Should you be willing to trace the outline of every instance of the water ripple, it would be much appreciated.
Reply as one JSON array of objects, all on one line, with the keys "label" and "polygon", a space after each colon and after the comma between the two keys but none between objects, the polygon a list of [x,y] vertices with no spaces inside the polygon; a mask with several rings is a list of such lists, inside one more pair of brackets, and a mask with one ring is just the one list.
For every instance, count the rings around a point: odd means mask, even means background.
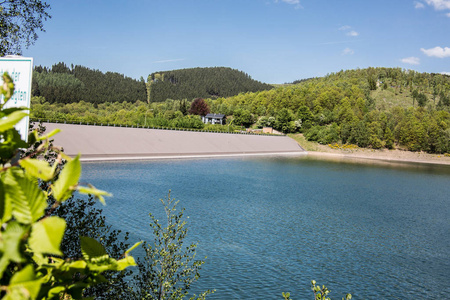
[{"label": "water ripple", "polygon": [[198,257],[207,257],[199,282],[194,287],[194,292],[212,288],[218,291],[209,299],[281,299],[281,292],[289,291],[295,299],[311,299],[310,283],[312,279],[327,285],[336,299],[350,291],[356,299],[415,299],[446,298],[450,292],[448,281],[450,277],[450,224],[448,217],[450,210],[450,169],[399,168],[314,161],[302,159],[225,159],[215,160],[109,163],[83,164],[83,179],[115,194],[104,210],[108,220],[116,227],[130,231],[135,239],[150,239],[148,212],[152,212],[157,218],[164,218],[159,200],[172,188],[172,195],[179,199],[189,218],[189,241],[199,241]]}]

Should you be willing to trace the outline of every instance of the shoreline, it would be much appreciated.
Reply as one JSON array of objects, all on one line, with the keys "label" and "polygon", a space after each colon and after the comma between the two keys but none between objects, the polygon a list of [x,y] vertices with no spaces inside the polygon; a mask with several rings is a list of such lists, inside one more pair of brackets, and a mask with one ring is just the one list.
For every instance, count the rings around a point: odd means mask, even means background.
[{"label": "shoreline", "polygon": [[392,163],[408,163],[442,165],[450,165],[450,156],[398,150],[378,150],[362,148],[337,148],[306,141],[302,135],[276,136],[240,135],[216,133],[132,128],[45,123],[48,131],[58,127],[63,131],[54,137],[54,144],[63,147],[66,154],[70,156],[75,156],[81,152],[81,160],[85,162],[92,161],[157,160],[241,157],[254,157],[295,156],[334,160],[341,160],[365,163],[381,162]]},{"label": "shoreline", "polygon": [[[315,151],[293,152],[265,152],[243,153],[197,153],[157,154],[146,154],[134,155],[130,154],[122,155],[81,155],[80,161],[85,162],[110,162],[133,161],[145,160],[149,161],[170,160],[195,159],[210,159],[233,158],[264,157],[297,157],[310,158],[324,160],[350,162],[368,164],[391,164],[411,165],[415,164],[420,165],[450,166],[450,158],[444,157],[441,161],[438,156],[433,159],[426,156],[434,156],[429,154],[411,153],[406,152],[406,158],[397,156],[405,155],[405,151],[395,150],[390,150],[400,152],[398,153],[365,152],[361,153],[338,153]],[[421,155],[426,157],[420,157]]]},{"label": "shoreline", "polygon": [[418,154],[416,158],[410,157],[406,158],[396,157],[389,155],[379,154],[379,153],[372,155],[353,153],[337,153],[314,151],[309,151],[308,156],[321,159],[329,160],[352,161],[356,161],[366,163],[387,163],[391,164],[393,163],[410,164],[433,165],[450,166],[450,160],[439,160],[439,157],[435,160],[428,158],[420,158]]},{"label": "shoreline", "polygon": [[450,165],[450,156],[442,154],[433,154],[422,152],[414,152],[397,149],[390,150],[386,149],[376,149],[353,147],[355,148],[342,148],[332,147],[314,142],[307,141],[302,134],[292,134],[288,136],[295,140],[300,146],[308,152],[308,155],[322,159],[354,160],[370,162],[379,161],[377,162],[396,163],[407,163],[439,165]]},{"label": "shoreline", "polygon": [[81,155],[80,161],[85,162],[104,162],[123,161],[154,160],[170,160],[193,159],[199,159],[222,158],[227,158],[250,157],[273,157],[280,156],[278,157],[287,156],[291,157],[296,156],[305,156],[309,153],[305,152],[279,152],[267,153],[263,152],[247,153],[221,153],[199,154],[178,154],[174,155],[170,154],[152,155],[123,155],[103,156]]}]

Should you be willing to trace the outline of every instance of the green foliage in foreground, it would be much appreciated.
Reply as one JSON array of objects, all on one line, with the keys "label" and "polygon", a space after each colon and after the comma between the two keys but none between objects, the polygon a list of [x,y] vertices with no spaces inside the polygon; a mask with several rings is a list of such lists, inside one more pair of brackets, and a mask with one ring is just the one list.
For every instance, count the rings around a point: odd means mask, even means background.
[{"label": "green foliage in foreground", "polygon": [[[35,155],[46,152],[49,148],[48,139],[58,132],[52,132],[45,136],[38,136],[36,132],[30,134],[28,143],[22,140],[14,125],[27,115],[26,108],[16,108],[2,109],[12,95],[14,90],[14,85],[9,75],[3,74],[4,84],[0,89],[5,101],[0,106],[0,181],[0,217],[1,221],[0,242],[0,279],[2,299],[59,299],[66,296],[81,300],[83,289],[104,282],[105,278],[101,275],[106,271],[119,271],[136,264],[133,258],[129,253],[137,244],[125,252],[121,260],[110,257],[103,246],[93,238],[80,237],[81,259],[63,259],[64,254],[60,248],[66,227],[65,220],[57,216],[52,216],[52,212],[62,203],[71,197],[74,191],[86,194],[91,194],[104,203],[103,196],[109,194],[92,186],[80,186],[78,182],[81,174],[80,156],[72,159],[60,152],[55,162],[51,165],[44,161],[29,156],[16,160],[19,148],[27,148],[38,140],[43,142],[36,151]],[[47,210],[47,195],[52,195],[55,201],[51,209]],[[68,161],[61,171],[58,167],[62,159]],[[39,186],[40,182],[47,183],[48,189],[43,191]]]},{"label": "green foliage in foreground", "polygon": [[[314,300],[330,300],[332,299],[327,296],[330,292],[326,286],[324,284],[321,288],[320,285],[316,285],[316,281],[312,279],[311,284],[311,290],[313,291],[314,295]],[[290,298],[290,293],[284,293],[283,291],[282,295],[284,299],[285,300],[292,300],[291,296]],[[350,294],[345,294],[347,295],[341,299],[344,300],[348,300],[352,299],[352,295]]]},{"label": "green foliage in foreground", "polygon": [[[135,299],[183,299],[187,296],[192,283],[196,281],[200,276],[199,272],[205,261],[195,260],[195,253],[197,244],[185,245],[185,240],[187,233],[186,223],[183,218],[184,208],[177,212],[177,206],[178,202],[171,198],[170,191],[167,200],[161,199],[165,212],[165,225],[160,223],[158,219],[150,213],[151,222],[150,227],[155,238],[153,243],[144,242],[143,247],[146,254],[143,260],[138,260],[139,274],[134,277],[135,281],[134,296]],[[208,290],[198,295],[193,295],[188,299],[205,299],[207,295],[215,291]]]}]

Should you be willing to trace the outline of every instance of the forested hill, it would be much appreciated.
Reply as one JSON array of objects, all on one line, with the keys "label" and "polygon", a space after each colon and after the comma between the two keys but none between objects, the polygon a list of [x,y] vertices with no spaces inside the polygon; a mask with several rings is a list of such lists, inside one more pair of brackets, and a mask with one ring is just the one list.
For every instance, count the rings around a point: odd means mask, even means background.
[{"label": "forested hill", "polygon": [[[295,84],[287,84],[263,91],[242,93],[229,97],[212,97],[204,99],[211,113],[223,114],[227,115],[227,126],[215,125],[205,125],[197,115],[188,115],[192,98],[186,101],[166,99],[162,102],[147,103],[140,101],[133,103],[103,103],[96,105],[86,102],[63,105],[46,103],[42,98],[32,97],[31,117],[39,119],[75,122],[122,124],[161,127],[207,129],[223,131],[233,130],[234,126],[272,127],[286,133],[301,132],[308,140],[326,144],[337,143],[341,146],[347,144],[354,144],[360,147],[398,149],[436,153],[450,153],[450,76],[439,74],[419,73],[414,71],[397,68],[370,68],[344,71],[330,74],[324,77],[311,79]],[[155,85],[162,80],[162,73],[157,73],[150,81]],[[167,72],[164,79],[174,86],[179,85]]]},{"label": "forested hill", "polygon": [[208,98],[229,97],[244,92],[254,92],[272,89],[272,86],[252,79],[248,74],[234,69],[223,67],[214,67],[210,68],[194,68],[160,72],[153,73],[148,76],[147,88],[150,102],[161,102],[167,99],[171,99],[175,100],[186,99],[190,100],[194,98]]},{"label": "forested hill", "polygon": [[138,100],[144,101],[147,99],[145,83],[142,77],[139,81],[115,72],[103,72],[78,65],[69,67],[63,62],[54,65],[50,68],[40,66],[36,66],[33,73],[32,92],[32,96],[44,96],[45,100],[51,103],[72,103],[82,101],[89,102],[97,104],[107,102],[135,102]]},{"label": "forested hill", "polygon": [[302,132],[308,140],[326,144],[334,143],[355,144],[360,147],[383,148],[397,148],[435,153],[450,153],[450,75],[423,73],[397,68],[367,68],[333,73],[324,77],[311,79],[295,84],[283,86],[267,91],[248,93],[226,98],[219,98],[211,102],[211,112],[233,115],[236,124],[251,124],[256,121],[257,127],[270,126],[282,132]]}]

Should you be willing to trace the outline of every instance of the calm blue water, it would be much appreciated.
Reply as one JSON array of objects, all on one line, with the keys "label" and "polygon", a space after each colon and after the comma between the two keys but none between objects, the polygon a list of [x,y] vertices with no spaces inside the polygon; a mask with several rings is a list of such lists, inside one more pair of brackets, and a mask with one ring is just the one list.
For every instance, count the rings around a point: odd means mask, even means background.
[{"label": "calm blue water", "polygon": [[274,158],[270,159],[215,159],[142,162],[84,163],[82,180],[113,193],[104,210],[108,221],[117,227],[131,232],[134,239],[151,240],[148,212],[162,218],[163,210],[159,199],[165,197],[171,188],[173,197],[180,201],[179,205],[186,208],[185,216],[189,216],[189,241],[198,241],[198,258],[208,256],[195,290],[217,289],[210,299],[281,299],[281,292],[290,292],[294,299],[313,299],[309,283],[313,279],[329,288],[333,299],[340,299],[348,291],[357,299],[446,299],[450,297],[450,167],[406,165],[401,167],[388,165],[370,165],[313,160],[306,158]]}]

